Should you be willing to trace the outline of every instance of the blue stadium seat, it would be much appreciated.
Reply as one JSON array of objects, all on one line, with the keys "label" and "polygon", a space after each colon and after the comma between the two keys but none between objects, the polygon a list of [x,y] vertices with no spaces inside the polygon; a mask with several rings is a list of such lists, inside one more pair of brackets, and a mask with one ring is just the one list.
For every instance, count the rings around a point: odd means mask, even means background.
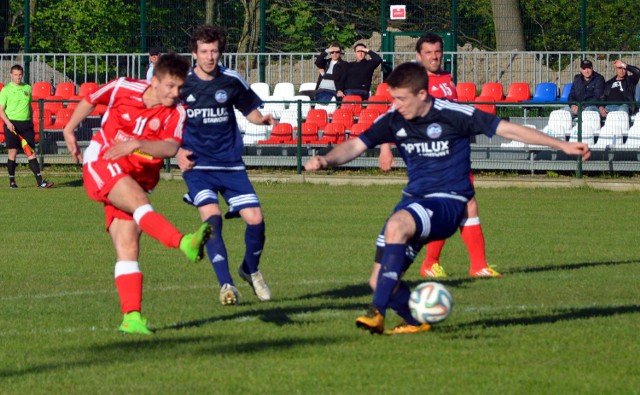
[{"label": "blue stadium seat", "polygon": [[568,98],[571,90],[572,84],[573,83],[568,83],[563,86],[562,94],[558,100],[560,102],[568,102]]},{"label": "blue stadium seat", "polygon": [[545,83],[539,83],[536,87],[534,94],[531,100],[526,101],[527,103],[536,102],[555,102],[557,99],[557,95],[558,89],[556,83],[547,82]]}]

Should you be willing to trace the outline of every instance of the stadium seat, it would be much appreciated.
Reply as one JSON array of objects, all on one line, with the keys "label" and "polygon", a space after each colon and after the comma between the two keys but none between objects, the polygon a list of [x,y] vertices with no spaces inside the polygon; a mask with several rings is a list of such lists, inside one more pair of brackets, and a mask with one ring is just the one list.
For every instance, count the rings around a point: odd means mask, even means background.
[{"label": "stadium seat", "polygon": [[[490,114],[495,115],[497,114],[497,109],[495,105],[489,104],[476,104],[473,106],[480,110],[486,112]],[[488,103],[491,102],[495,102],[495,100],[490,96],[481,96],[483,95],[476,97],[475,102],[484,102]]]},{"label": "stadium seat", "polygon": [[[581,113],[582,123],[582,141],[586,143],[591,146],[595,145],[594,144],[594,136],[600,132],[601,126],[600,115],[598,111],[584,111]],[[578,129],[578,123],[572,129],[570,137],[570,141],[574,142],[577,141]]]},{"label": "stadium seat", "polygon": [[[598,134],[598,138],[593,148],[598,149],[614,148],[623,145],[623,135],[628,133],[629,129],[629,114],[625,111],[613,111],[608,113],[604,125],[600,130]],[[584,113],[587,111],[583,111],[583,119],[584,117]],[[583,131],[586,129],[583,125]]]},{"label": "stadium seat", "polygon": [[273,91],[272,96],[276,96],[281,97],[285,100],[291,100],[295,95],[295,89],[293,84],[289,82],[281,82],[276,84]]},{"label": "stadium seat", "polygon": [[0,82],[0,91],[4,88],[4,84]]},{"label": "stadium seat", "polygon": [[377,110],[381,114],[386,113],[389,109],[391,107],[389,103],[389,99],[383,95],[374,95],[369,97],[369,98],[366,102],[366,109],[373,109]]},{"label": "stadium seat", "polygon": [[331,115],[331,123],[340,123],[344,125],[346,129],[349,129],[354,122],[353,114],[349,109],[337,108]]},{"label": "stadium seat", "polygon": [[357,123],[366,123],[371,124],[380,116],[380,112],[374,108],[365,108],[360,112]]},{"label": "stadium seat", "polygon": [[253,145],[257,144],[261,140],[267,140],[267,134],[269,127],[268,125],[256,125],[249,122],[246,126],[246,130],[243,137],[243,143],[246,145]]},{"label": "stadium seat", "polygon": [[342,98],[342,103],[340,108],[350,110],[353,116],[358,116],[362,108],[362,100],[360,96],[354,95],[347,95]]},{"label": "stadium seat", "polygon": [[309,96],[301,95],[296,95],[290,100],[294,101],[290,103],[286,112],[294,114],[297,118],[298,102],[300,102],[301,111],[301,115],[302,119],[306,119],[308,113],[311,108],[311,100]]},{"label": "stadium seat", "polygon": [[483,96],[492,98],[494,102],[500,102],[504,100],[504,92],[502,84],[499,82],[487,82],[482,85],[480,96]]},{"label": "stadium seat", "polygon": [[69,98],[70,101],[66,103],[66,108],[74,109],[78,106],[79,102],[85,97],[78,95],[74,95]]},{"label": "stadium seat", "polygon": [[293,126],[288,123],[280,123],[273,126],[271,133],[268,140],[262,140],[258,141],[258,144],[266,145],[273,144],[291,144],[293,140]]},{"label": "stadium seat", "polygon": [[361,134],[368,129],[371,125],[372,124],[366,123],[357,123],[353,125],[352,126],[349,135],[349,139],[356,137]]},{"label": "stadium seat", "polygon": [[32,89],[32,99],[35,100],[43,99],[47,97],[52,95],[52,87],[50,83],[45,81],[38,81],[33,84]]},{"label": "stadium seat", "polygon": [[629,129],[626,142],[624,144],[624,148],[635,149],[640,149],[640,120],[636,119],[632,127]]},{"label": "stadium seat", "polygon": [[317,125],[318,129],[322,130],[328,122],[328,117],[327,113],[324,109],[320,109],[314,108],[309,111],[307,115],[306,122],[310,123],[314,123]]},{"label": "stadium seat", "polygon": [[525,82],[514,82],[509,85],[507,94],[505,98],[505,102],[523,102],[528,100],[531,98],[529,84]]},{"label": "stadium seat", "polygon": [[63,103],[64,98],[59,96],[52,95],[44,98],[45,102],[44,103],[44,108],[47,109],[53,113],[55,113],[58,109],[62,109],[64,106],[64,101]]},{"label": "stadium seat", "polygon": [[270,92],[270,88],[268,84],[267,83],[259,82],[258,82],[250,84],[251,88],[263,101],[268,100],[269,96],[271,96]]},{"label": "stadium seat", "polygon": [[337,103],[335,97],[333,97],[331,101],[328,103],[317,103],[315,106],[316,109],[324,109],[329,115],[333,113],[336,109],[337,107]]},{"label": "stadium seat", "polygon": [[566,135],[570,135],[572,127],[572,117],[570,111],[560,110],[555,110],[550,113],[548,124],[543,128],[543,132],[551,136],[561,139],[565,139]]},{"label": "stadium seat", "polygon": [[548,82],[544,83],[540,83],[536,86],[533,97],[530,100],[526,101],[527,103],[536,102],[555,102],[557,99],[557,86],[555,83]]},{"label": "stadium seat", "polygon": [[75,96],[76,94],[76,87],[74,83],[69,81],[65,82],[61,82],[56,85],[54,95],[57,96],[61,97],[65,99],[69,99],[71,96]]},{"label": "stadium seat", "polygon": [[[297,111],[290,110],[286,110],[285,112],[280,115],[279,122],[282,123],[288,123],[292,125],[294,130],[297,130],[298,124],[298,120]],[[304,121],[304,119],[301,120]]]},{"label": "stadium seat", "polygon": [[305,92],[311,92],[315,91],[316,87],[316,82],[304,82],[306,83],[301,83],[298,92],[299,95],[305,95]]},{"label": "stadium seat", "polygon": [[78,92],[78,95],[83,97],[96,91],[99,89],[99,85],[97,83],[93,82],[85,82],[80,85]]},{"label": "stadium seat", "polygon": [[322,138],[319,140],[312,143],[317,144],[325,144],[329,145],[341,143],[345,140],[346,129],[344,124],[338,123],[328,123],[323,132]]},{"label": "stadium seat", "polygon": [[275,118],[279,118],[282,113],[286,110],[286,106],[284,102],[284,98],[279,96],[270,96],[266,99],[261,112],[264,114],[271,114]]},{"label": "stadium seat", "polygon": [[[53,124],[52,113],[49,109],[44,109],[42,119],[43,121],[42,126],[43,130],[50,129]],[[34,125],[35,132],[41,132],[41,125],[40,121],[41,117],[39,108],[33,110],[32,117]]]},{"label": "stadium seat", "polygon": [[461,82],[456,85],[456,90],[459,102],[474,102],[477,94],[477,88],[474,82]]},{"label": "stadium seat", "polygon": [[[310,144],[314,142],[317,142],[319,138],[318,133],[319,129],[317,123],[307,122],[302,123],[302,128],[301,135],[302,139],[301,144]],[[293,144],[297,144],[297,139],[293,139]]]},{"label": "stadium seat", "polygon": [[[388,84],[384,82],[382,83],[381,83],[376,87],[375,96],[380,96],[384,97],[387,101],[392,102],[393,100],[389,92],[388,85]],[[369,101],[371,98],[370,96]]]},{"label": "stadium seat", "polygon": [[59,108],[55,113],[55,120],[53,124],[49,127],[45,128],[45,130],[56,130],[62,131],[69,121],[74,110],[67,108]]},{"label": "stadium seat", "polygon": [[6,142],[5,137],[4,131],[4,127],[3,126],[1,130],[0,128],[0,144],[4,143]]},{"label": "stadium seat", "polygon": [[89,116],[92,117],[101,117],[103,116],[107,109],[107,105],[101,104],[97,104],[93,111],[92,112]]},{"label": "stadium seat", "polygon": [[568,100],[572,85],[572,83],[568,83],[563,86],[562,92],[560,98],[557,100],[560,102],[568,102]]}]

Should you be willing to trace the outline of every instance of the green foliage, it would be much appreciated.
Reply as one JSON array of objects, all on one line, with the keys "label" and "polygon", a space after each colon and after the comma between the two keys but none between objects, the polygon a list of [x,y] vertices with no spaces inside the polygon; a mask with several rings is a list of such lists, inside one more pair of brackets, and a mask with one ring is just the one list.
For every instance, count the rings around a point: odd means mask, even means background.
[{"label": "green foliage", "polygon": [[309,2],[301,0],[295,0],[291,2],[283,0],[275,0],[270,6],[267,21],[274,25],[275,29],[278,33],[276,41],[268,44],[270,48],[279,49],[285,52],[313,52],[317,50],[316,40],[309,33],[317,23],[317,19]]}]

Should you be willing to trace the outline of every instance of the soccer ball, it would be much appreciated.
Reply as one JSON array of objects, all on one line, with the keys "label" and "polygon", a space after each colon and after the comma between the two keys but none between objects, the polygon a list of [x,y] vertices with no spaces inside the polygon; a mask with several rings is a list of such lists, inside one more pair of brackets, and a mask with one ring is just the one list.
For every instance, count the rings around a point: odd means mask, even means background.
[{"label": "soccer ball", "polygon": [[412,316],[421,323],[426,323],[433,324],[438,323],[446,319],[450,313],[453,307],[453,299],[451,294],[442,284],[435,282],[426,282],[418,285],[413,291],[410,296],[409,302],[409,306]]}]

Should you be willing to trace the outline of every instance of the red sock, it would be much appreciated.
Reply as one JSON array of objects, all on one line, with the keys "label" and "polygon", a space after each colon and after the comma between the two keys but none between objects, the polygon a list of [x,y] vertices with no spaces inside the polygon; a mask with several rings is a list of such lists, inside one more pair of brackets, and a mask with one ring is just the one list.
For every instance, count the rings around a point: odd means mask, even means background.
[{"label": "red sock", "polygon": [[116,263],[116,270],[115,281],[121,304],[121,310],[123,314],[133,311],[141,311],[143,276],[137,267],[138,266],[137,262],[127,261],[120,261]]},{"label": "red sock", "polygon": [[159,241],[167,247],[172,248],[178,248],[183,235],[162,215],[153,211],[152,205],[144,205],[135,210],[133,216],[135,221],[146,234]]},{"label": "red sock", "polygon": [[462,238],[466,245],[469,252],[471,264],[471,271],[477,271],[487,267],[485,249],[485,243],[483,234],[479,219],[476,220],[472,218],[471,221],[467,220],[467,222],[473,222],[473,224],[463,225],[460,229]]},{"label": "red sock", "polygon": [[445,244],[445,240],[435,240],[437,241],[432,241],[427,244],[426,249],[426,256],[423,265],[428,265],[430,268],[434,263],[439,262],[440,255]]}]

